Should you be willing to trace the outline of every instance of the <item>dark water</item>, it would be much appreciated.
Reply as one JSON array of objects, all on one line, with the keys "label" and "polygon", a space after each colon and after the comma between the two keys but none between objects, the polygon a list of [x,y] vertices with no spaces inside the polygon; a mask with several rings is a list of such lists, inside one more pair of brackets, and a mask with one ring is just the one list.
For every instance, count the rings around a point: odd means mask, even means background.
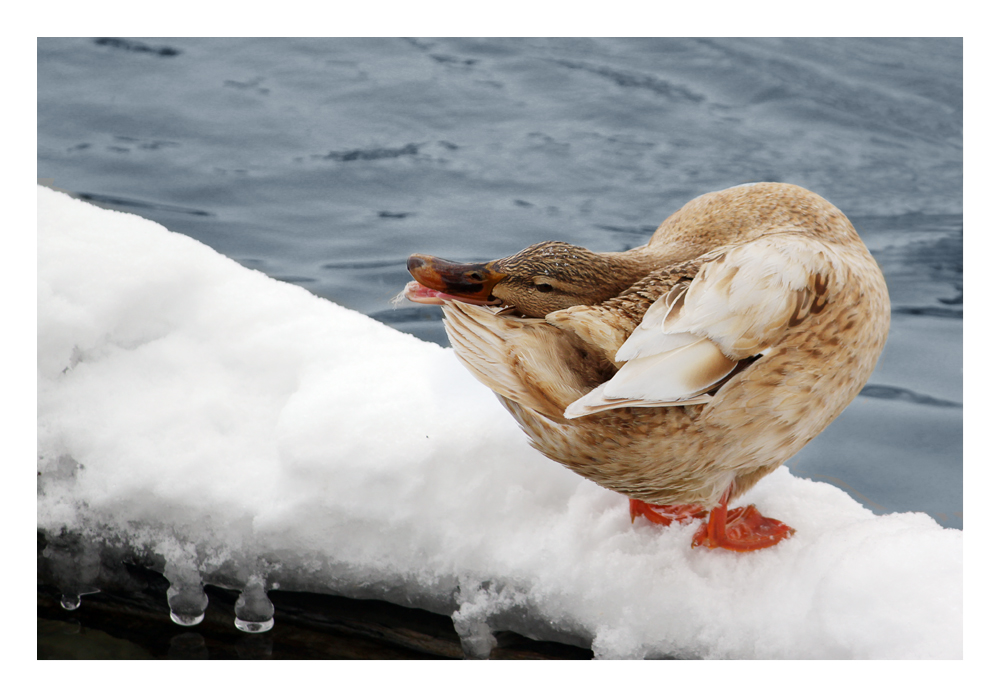
[{"label": "dark water", "polygon": [[159,221],[246,265],[429,340],[446,343],[438,308],[388,306],[407,279],[405,257],[416,250],[462,261],[501,257],[543,239],[565,240],[606,252],[643,244],[661,220],[696,195],[746,182],[783,180],[817,191],[849,215],[885,271],[893,302],[893,330],[882,362],[860,398],[825,432],[789,463],[795,473],[838,485],[877,512],[924,510],[948,527],[962,526],[962,42],[949,39],[544,40],[382,39],[303,40],[87,39],[38,40],[38,176],[97,201]]}]

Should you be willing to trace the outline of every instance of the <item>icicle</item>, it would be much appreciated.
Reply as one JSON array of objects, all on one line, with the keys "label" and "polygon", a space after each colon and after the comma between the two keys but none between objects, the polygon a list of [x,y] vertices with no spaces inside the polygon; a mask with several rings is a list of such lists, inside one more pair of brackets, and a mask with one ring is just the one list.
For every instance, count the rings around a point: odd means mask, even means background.
[{"label": "icicle", "polygon": [[59,535],[47,538],[46,546],[40,555],[39,578],[59,588],[61,595],[60,604],[65,610],[72,611],[78,609],[81,604],[81,596],[100,592],[101,571],[100,546],[78,534],[64,533]]},{"label": "icicle", "polygon": [[487,584],[478,584],[465,581],[460,582],[456,600],[459,604],[459,609],[451,615],[455,630],[459,637],[465,658],[478,659],[488,659],[497,642],[487,621],[491,611],[491,594]]},{"label": "icicle", "polygon": [[462,648],[466,658],[475,659],[488,659],[493,649],[497,646],[497,642],[487,622],[481,620],[457,618],[453,616],[454,626],[459,636]]},{"label": "icicle", "polygon": [[203,619],[209,601],[207,596],[199,573],[194,567],[181,566],[173,562],[167,562],[164,573],[170,584],[167,594],[171,620],[181,626],[191,626],[199,624]]},{"label": "icicle", "polygon": [[259,576],[251,576],[235,604],[235,626],[246,633],[261,633],[270,630],[274,624],[274,607],[268,598],[264,586],[264,580]]}]

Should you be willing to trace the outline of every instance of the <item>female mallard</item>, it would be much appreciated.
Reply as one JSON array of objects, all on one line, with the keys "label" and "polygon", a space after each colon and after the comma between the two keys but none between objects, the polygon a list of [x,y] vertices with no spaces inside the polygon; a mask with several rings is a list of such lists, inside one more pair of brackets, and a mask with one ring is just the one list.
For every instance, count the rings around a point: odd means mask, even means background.
[{"label": "female mallard", "polygon": [[692,544],[746,551],[772,546],[795,531],[781,522],[760,516],[755,507],[727,510],[729,500],[742,494],[818,435],[856,396],[872,372],[888,335],[890,305],[883,275],[846,216],[818,195],[790,184],[759,183],[699,196],[666,220],[644,246],[624,252],[598,253],[557,241],[534,245],[512,256],[482,264],[458,264],[422,255],[411,255],[407,265],[416,281],[407,285],[406,297],[417,302],[443,304],[446,330],[460,360],[499,397],[540,452],[601,485],[629,496],[631,511],[663,524],[712,512]]}]

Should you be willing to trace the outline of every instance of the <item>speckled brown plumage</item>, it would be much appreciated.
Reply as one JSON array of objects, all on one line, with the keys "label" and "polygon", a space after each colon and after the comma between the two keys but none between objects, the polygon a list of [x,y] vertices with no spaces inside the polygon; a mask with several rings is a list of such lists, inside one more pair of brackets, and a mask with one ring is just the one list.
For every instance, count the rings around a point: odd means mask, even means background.
[{"label": "speckled brown plumage", "polygon": [[[742,494],[821,432],[859,392],[873,370],[888,336],[889,299],[881,272],[844,214],[816,194],[789,184],[753,184],[697,197],[663,222],[646,245],[627,252],[597,254],[569,245],[543,243],[491,264],[507,277],[493,292],[510,309],[501,311],[449,301],[445,305],[446,327],[458,355],[475,376],[495,391],[540,452],[601,485],[648,503],[714,505],[730,487],[733,497]],[[656,394],[659,359],[625,358],[632,344],[649,353],[648,341],[706,347],[706,357],[687,369],[706,385],[694,394]],[[613,380],[638,385],[649,394],[623,397],[613,392]],[[648,406],[614,406],[625,398]]]}]

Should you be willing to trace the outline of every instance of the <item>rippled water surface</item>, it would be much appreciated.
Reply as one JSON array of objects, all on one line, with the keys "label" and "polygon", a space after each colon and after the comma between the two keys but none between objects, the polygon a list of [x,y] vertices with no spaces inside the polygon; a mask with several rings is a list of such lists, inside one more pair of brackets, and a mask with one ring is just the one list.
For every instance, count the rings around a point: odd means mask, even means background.
[{"label": "rippled water surface", "polygon": [[814,190],[846,212],[884,269],[894,305],[889,345],[868,387],[835,423],[789,463],[795,473],[836,484],[877,512],[924,510],[948,527],[962,526],[962,42],[924,39],[560,40],[366,39],[319,40],[93,39],[38,40],[38,175],[94,201],[154,219],[244,264],[428,340],[446,344],[439,309],[388,304],[409,278],[404,259],[415,251],[466,261],[502,257],[540,240],[560,239],[605,252],[641,245],[663,219],[696,195],[746,182],[787,181]]}]

